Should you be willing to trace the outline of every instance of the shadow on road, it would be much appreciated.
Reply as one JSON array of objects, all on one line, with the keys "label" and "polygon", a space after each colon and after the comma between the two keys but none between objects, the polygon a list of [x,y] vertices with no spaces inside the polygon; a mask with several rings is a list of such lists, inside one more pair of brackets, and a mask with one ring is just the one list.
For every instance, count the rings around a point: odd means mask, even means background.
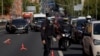
[{"label": "shadow on road", "polygon": [[69,49],[76,50],[82,50],[82,48],[71,48]]},{"label": "shadow on road", "polygon": [[84,56],[81,54],[64,54],[64,56]]},{"label": "shadow on road", "polygon": [[59,50],[59,48],[50,48],[50,50]]}]

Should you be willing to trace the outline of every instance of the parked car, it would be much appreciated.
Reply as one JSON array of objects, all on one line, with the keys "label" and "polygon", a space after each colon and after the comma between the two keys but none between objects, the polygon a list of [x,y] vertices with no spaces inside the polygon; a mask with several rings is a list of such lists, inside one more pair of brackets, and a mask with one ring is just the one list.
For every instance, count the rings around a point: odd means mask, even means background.
[{"label": "parked car", "polygon": [[100,21],[92,21],[91,23],[87,24],[87,29],[85,33],[84,32],[84,37],[82,41],[83,51],[83,55],[86,56],[86,55],[91,56],[100,56]]},{"label": "parked car", "polygon": [[29,25],[27,21],[25,19],[21,18],[16,18],[18,19],[12,19],[12,20],[7,22],[6,25],[6,31],[10,33],[21,32],[28,33],[28,29]]}]

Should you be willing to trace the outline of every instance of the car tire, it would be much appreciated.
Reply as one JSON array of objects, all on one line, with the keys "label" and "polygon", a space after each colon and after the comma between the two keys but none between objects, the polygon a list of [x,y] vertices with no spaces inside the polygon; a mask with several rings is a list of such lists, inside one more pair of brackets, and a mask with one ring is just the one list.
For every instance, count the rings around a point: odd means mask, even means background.
[{"label": "car tire", "polygon": [[14,31],[9,31],[10,34],[14,34],[16,32]]},{"label": "car tire", "polygon": [[90,56],[86,54],[84,50],[83,51],[83,56]]},{"label": "car tire", "polygon": [[90,53],[90,56],[93,56],[92,48],[91,45],[89,49]]},{"label": "car tire", "polygon": [[28,33],[28,29],[27,30],[26,28],[25,33]]}]

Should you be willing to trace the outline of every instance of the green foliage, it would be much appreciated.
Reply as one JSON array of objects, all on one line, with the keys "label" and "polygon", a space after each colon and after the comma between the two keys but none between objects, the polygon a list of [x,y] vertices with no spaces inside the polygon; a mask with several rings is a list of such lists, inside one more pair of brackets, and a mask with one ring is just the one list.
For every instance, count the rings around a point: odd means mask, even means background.
[{"label": "green foliage", "polygon": [[32,3],[28,1],[30,0],[24,0],[23,3],[23,11],[26,11],[26,7],[29,6],[36,6],[36,12],[34,13],[38,13],[39,11],[39,7],[41,6],[37,3]]},{"label": "green foliage", "polygon": [[97,9],[96,6],[96,0],[85,0],[83,11],[83,12],[85,16],[89,14],[90,16],[91,14],[91,16],[96,18],[96,8],[98,12],[97,18],[98,17],[99,20],[100,16],[100,12],[99,14],[100,10],[100,0],[97,0]]},{"label": "green foliage", "polygon": [[[4,14],[9,14],[10,10],[10,9],[12,6],[12,4],[13,0],[3,0],[3,8]],[[2,0],[0,0],[0,15],[2,12]]]},{"label": "green foliage", "polygon": [[55,0],[55,1],[59,6],[64,8],[64,12],[67,14],[73,15],[74,10],[73,6],[77,4],[81,3],[81,0]]}]

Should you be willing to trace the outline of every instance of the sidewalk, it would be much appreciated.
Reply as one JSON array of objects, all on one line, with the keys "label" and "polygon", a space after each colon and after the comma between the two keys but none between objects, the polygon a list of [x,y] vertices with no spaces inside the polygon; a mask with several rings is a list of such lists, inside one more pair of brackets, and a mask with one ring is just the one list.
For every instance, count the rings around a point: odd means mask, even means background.
[{"label": "sidewalk", "polygon": [[5,29],[5,24],[4,26],[0,26],[0,30]]},{"label": "sidewalk", "polygon": [[5,27],[5,23],[0,23],[0,30],[4,29]]}]

